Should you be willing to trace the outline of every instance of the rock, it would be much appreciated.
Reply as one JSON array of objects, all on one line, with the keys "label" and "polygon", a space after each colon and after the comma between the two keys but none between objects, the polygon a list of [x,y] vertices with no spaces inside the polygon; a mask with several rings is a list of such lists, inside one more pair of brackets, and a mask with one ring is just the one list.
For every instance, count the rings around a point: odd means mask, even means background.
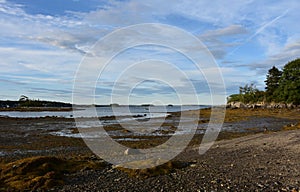
[{"label": "rock", "polygon": [[121,180],[123,178],[121,178],[114,179],[115,182],[117,182]]},{"label": "rock", "polygon": [[266,105],[263,103],[255,103],[257,104],[253,104],[253,108],[266,108]]},{"label": "rock", "polygon": [[247,108],[246,107],[246,105],[244,103],[240,102],[232,102],[228,104],[227,107],[233,109]]},{"label": "rock", "polygon": [[296,107],[297,106],[293,105],[293,103],[288,104],[286,105],[288,109],[292,109]]},{"label": "rock", "polygon": [[140,154],[140,151],[137,149],[128,148],[124,151],[124,155],[133,155]]},{"label": "rock", "polygon": [[259,184],[257,184],[258,187],[263,188],[264,186],[265,185]]}]

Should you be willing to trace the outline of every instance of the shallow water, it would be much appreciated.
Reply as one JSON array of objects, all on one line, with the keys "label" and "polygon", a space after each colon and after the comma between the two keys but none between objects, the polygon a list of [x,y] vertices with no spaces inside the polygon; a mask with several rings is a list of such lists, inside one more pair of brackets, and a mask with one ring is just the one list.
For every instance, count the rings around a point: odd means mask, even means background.
[{"label": "shallow water", "polygon": [[117,116],[127,116],[142,115],[146,114],[147,117],[164,117],[167,113],[174,112],[191,110],[195,110],[210,107],[203,105],[185,105],[181,106],[151,106],[147,107],[143,106],[130,106],[108,107],[98,107],[94,108],[92,107],[78,108],[74,111],[48,111],[36,112],[4,111],[0,111],[0,116],[27,118],[44,117],[48,116],[53,117],[63,117],[67,118],[78,117],[94,117]]},{"label": "shallow water", "polygon": [[295,123],[298,121],[285,119],[270,117],[251,117],[247,120],[231,123],[224,123],[223,126],[222,130],[226,131],[239,132],[260,132],[265,130],[266,129],[272,131],[278,131],[282,129],[282,127],[291,123]]},{"label": "shallow water", "polygon": [[[54,118],[18,119],[2,118],[2,123],[0,123],[0,140],[3,146],[14,146],[18,149],[18,146],[27,145],[33,142],[34,138],[38,138],[42,135],[54,135],[64,137],[95,139],[100,139],[108,135],[112,137],[118,137],[114,140],[121,141],[135,141],[148,140],[154,137],[169,137],[175,135],[204,134],[209,123],[202,123],[197,125],[193,118],[186,117],[181,120],[184,125],[176,129],[180,119],[181,118],[174,116],[166,118],[153,118],[149,121],[125,120],[126,129],[131,131],[125,131],[121,129],[112,129],[118,125],[110,125],[110,131],[99,131],[98,122],[91,121],[91,118],[86,118],[81,127],[76,127],[76,125],[72,119]],[[295,120],[291,120],[271,117],[251,117],[247,120],[236,122],[224,123],[221,131],[238,132],[263,132],[265,128],[271,131],[281,130],[283,126],[296,122]],[[7,156],[8,154],[21,154],[26,153],[26,151],[12,150],[4,150],[0,150],[0,157]],[[193,126],[197,126],[196,133],[192,133]],[[82,129],[82,133],[78,133],[76,128]],[[37,151],[28,151],[28,153],[34,153]],[[149,137],[139,137],[141,136],[151,136]],[[163,122],[166,123],[162,126],[161,126]],[[117,122],[109,122],[113,124]]]},{"label": "shallow water", "polygon": [[[113,131],[103,132],[94,130],[90,132],[86,131],[83,133],[75,133],[75,134],[70,131],[64,130],[53,133],[52,134],[69,137],[81,138],[99,138],[104,137],[107,133],[111,136],[117,136],[127,138],[131,136],[169,136],[176,135],[193,134],[192,131],[194,126],[198,126],[195,134],[204,134],[207,128],[208,123],[203,123],[196,125],[193,119],[187,118],[181,119],[183,126],[174,131],[168,126],[161,127],[162,122],[163,118],[152,119],[152,123],[142,123],[143,129],[140,129],[141,124],[136,124],[136,121],[129,121],[121,125],[128,130],[131,130],[131,132],[126,132],[117,130]],[[283,126],[291,123],[295,123],[295,121],[291,120],[269,117],[253,117],[246,120],[237,122],[223,123],[221,131],[238,132],[261,132],[267,129],[271,131],[276,131],[281,130]],[[179,123],[179,119],[175,120],[168,120],[165,122],[171,122],[175,124]],[[83,125],[82,130],[84,130]]]}]

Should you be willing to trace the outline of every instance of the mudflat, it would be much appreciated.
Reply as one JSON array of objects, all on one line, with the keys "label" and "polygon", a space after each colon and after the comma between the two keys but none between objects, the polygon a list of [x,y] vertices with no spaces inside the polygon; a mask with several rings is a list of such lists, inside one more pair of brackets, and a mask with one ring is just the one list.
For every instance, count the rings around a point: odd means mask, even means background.
[{"label": "mudflat", "polygon": [[[300,186],[300,109],[243,109],[227,110],[223,128],[219,135],[218,140],[205,154],[200,155],[198,152],[204,128],[209,120],[210,109],[203,109],[199,118],[199,130],[187,148],[173,160],[155,168],[143,170],[132,170],[119,168],[104,161],[92,153],[81,138],[61,136],[52,134],[64,130],[76,133],[76,126],[73,119],[47,117],[43,118],[10,118],[4,117],[0,118],[1,173],[0,184],[2,191],[21,190],[89,191],[208,191],[214,190],[227,191],[298,191]],[[126,134],[126,138],[135,138],[131,140],[120,139],[121,136],[112,136],[125,146],[139,148],[148,148],[159,144],[170,138],[172,131],[176,130],[176,124],[164,123],[164,131],[158,136],[152,136],[144,137],[142,141],[136,136]],[[110,125],[105,129],[109,131],[124,131],[117,125]],[[180,113],[173,113],[169,118],[177,119]],[[194,111],[189,111],[184,115],[194,115]]]}]

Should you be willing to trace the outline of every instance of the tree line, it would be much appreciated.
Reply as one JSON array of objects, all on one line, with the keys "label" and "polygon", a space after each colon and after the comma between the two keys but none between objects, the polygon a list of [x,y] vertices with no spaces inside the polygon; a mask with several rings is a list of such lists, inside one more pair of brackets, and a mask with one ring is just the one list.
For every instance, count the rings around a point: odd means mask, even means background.
[{"label": "tree line", "polygon": [[255,86],[255,84],[247,84],[243,87],[239,87],[239,93],[228,96],[228,102],[237,102],[237,101],[245,103],[245,104],[262,102],[267,103],[273,103],[271,102],[289,104],[300,105],[300,58],[289,62],[285,65],[282,70],[281,70],[274,66],[270,69],[268,71],[265,82],[266,84],[265,91],[258,90]]},{"label": "tree line", "polygon": [[21,95],[18,101],[6,101],[0,100],[0,108],[19,108],[38,107],[51,107],[49,108],[58,107],[56,108],[65,107],[71,107],[73,106],[69,103],[67,103],[52,101],[45,101],[37,99],[31,99],[27,96],[23,95]]}]

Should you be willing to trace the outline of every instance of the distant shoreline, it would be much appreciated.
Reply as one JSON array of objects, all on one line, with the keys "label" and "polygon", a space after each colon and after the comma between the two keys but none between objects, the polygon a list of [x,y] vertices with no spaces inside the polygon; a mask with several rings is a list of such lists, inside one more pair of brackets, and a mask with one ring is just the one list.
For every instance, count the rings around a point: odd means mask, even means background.
[{"label": "distant shoreline", "polygon": [[[97,108],[101,108],[112,107],[110,108],[117,107],[132,107],[149,108],[141,105],[120,105],[116,106],[108,105],[74,105],[71,107],[68,106],[64,107],[6,107],[0,107],[0,112],[68,112],[76,110],[83,110],[87,108],[91,108],[95,107]],[[201,109],[211,108],[211,106],[207,105],[183,105],[180,107],[191,106],[199,106],[204,107]],[[150,107],[163,107],[170,108],[177,107],[180,105],[168,106],[170,105],[164,106],[154,106],[154,105]],[[182,109],[181,107],[181,111],[185,111]]]},{"label": "distant shoreline", "polygon": [[25,108],[0,108],[0,112],[6,111],[10,111],[27,112],[39,112],[56,111],[71,111],[74,109],[71,107],[27,107]]}]

